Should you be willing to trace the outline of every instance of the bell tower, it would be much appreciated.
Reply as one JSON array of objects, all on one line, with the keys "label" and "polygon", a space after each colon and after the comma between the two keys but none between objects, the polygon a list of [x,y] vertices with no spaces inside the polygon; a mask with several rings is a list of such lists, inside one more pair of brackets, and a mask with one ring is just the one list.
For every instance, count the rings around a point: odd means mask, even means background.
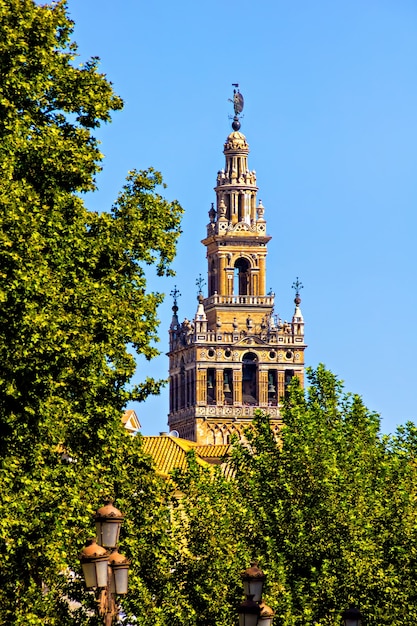
[{"label": "bell tower", "polygon": [[206,246],[208,296],[203,295],[204,280],[200,276],[196,282],[198,289],[198,306],[193,321],[179,322],[177,299],[180,294],[176,288],[171,294],[174,298],[173,315],[170,331],[169,372],[170,396],[169,429],[178,431],[181,437],[203,444],[219,444],[228,442],[232,434],[243,435],[243,429],[252,421],[254,410],[260,408],[269,414],[272,427],[277,432],[281,424],[279,408],[288,384],[295,375],[303,385],[304,375],[304,322],[300,307],[300,290],[302,286],[298,278],[293,285],[295,292],[295,308],[291,322],[284,322],[274,315],[274,293],[266,293],[266,268],[267,246],[271,238],[266,231],[265,210],[261,200],[257,201],[256,171],[249,171],[248,162],[249,147],[245,137],[240,131],[240,115],[243,109],[243,98],[235,84],[233,100],[234,114],[232,129],[224,144],[225,168],[217,173],[216,203],[211,206],[206,236],[202,242]]}]

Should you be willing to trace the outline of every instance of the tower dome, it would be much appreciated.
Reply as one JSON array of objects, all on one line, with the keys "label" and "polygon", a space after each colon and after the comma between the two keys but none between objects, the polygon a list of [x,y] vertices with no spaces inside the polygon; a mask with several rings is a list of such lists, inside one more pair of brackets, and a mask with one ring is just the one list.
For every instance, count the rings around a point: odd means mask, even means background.
[{"label": "tower dome", "polygon": [[224,153],[231,151],[240,151],[238,152],[244,151],[247,155],[249,152],[249,146],[246,140],[245,135],[239,131],[232,131],[227,138],[224,147]]}]

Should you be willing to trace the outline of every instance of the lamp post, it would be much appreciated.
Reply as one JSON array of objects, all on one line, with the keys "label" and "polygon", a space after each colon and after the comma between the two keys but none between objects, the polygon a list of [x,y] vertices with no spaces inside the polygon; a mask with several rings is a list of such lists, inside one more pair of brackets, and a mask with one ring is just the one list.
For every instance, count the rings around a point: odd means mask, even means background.
[{"label": "lamp post", "polygon": [[262,595],[263,585],[267,577],[258,566],[256,562],[252,562],[251,567],[245,570],[241,573],[241,577],[246,598],[238,608],[239,618],[239,626],[271,626],[274,614],[271,608],[266,605],[262,600]]},{"label": "lamp post", "polygon": [[79,555],[87,588],[96,590],[98,613],[103,619],[104,626],[111,626],[118,613],[118,607],[115,599],[115,595],[125,595],[128,590],[128,569],[131,562],[118,552],[117,547],[123,515],[119,510],[114,507],[112,501],[107,501],[105,506],[99,509],[94,516],[96,526],[97,538],[88,540],[86,545]]}]

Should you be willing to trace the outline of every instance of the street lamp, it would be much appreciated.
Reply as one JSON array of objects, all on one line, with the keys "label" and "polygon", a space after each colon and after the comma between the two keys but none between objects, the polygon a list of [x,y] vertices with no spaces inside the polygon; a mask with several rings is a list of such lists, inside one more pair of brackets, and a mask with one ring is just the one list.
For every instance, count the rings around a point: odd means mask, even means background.
[{"label": "street lamp", "polygon": [[106,550],[96,543],[96,539],[89,539],[86,544],[80,555],[80,559],[87,589],[106,587],[108,580],[108,560],[109,554]]},{"label": "street lamp", "polygon": [[352,605],[349,609],[346,609],[342,615],[342,619],[345,626],[361,626],[363,617],[361,613],[357,608]]},{"label": "street lamp", "polygon": [[238,607],[239,619],[239,626],[271,626],[274,613],[271,608],[266,605],[262,600],[262,591],[266,576],[258,566],[256,562],[252,562],[251,567],[245,570],[241,574],[241,578],[243,583],[244,593],[247,599]]},{"label": "street lamp", "polygon": [[108,500],[103,507],[99,508],[94,516],[96,527],[97,542],[104,547],[110,549],[114,549],[118,544],[120,530],[123,520],[123,514],[118,509],[113,506],[113,500]]},{"label": "street lamp", "polygon": [[241,573],[241,577],[243,584],[244,592],[246,596],[253,595],[253,599],[256,603],[261,601],[263,585],[266,579],[266,576],[263,572],[258,566],[257,562],[251,562],[251,567],[245,570]]},{"label": "street lamp", "polygon": [[94,516],[96,524],[97,539],[90,539],[80,554],[80,560],[87,589],[95,589],[99,615],[103,618],[104,626],[111,626],[119,611],[115,599],[115,595],[125,595],[128,590],[128,572],[130,561],[118,552],[117,547],[121,526],[123,519],[123,514],[114,507],[112,501],[107,501],[105,506],[99,509]]},{"label": "street lamp", "polygon": [[253,594],[248,594],[246,600],[241,603],[242,604],[238,607],[239,619],[239,626],[257,626],[258,620],[260,613],[260,608],[258,603],[253,600]]},{"label": "street lamp", "polygon": [[110,555],[108,560],[112,575],[110,578],[110,588],[111,592],[120,595],[125,595],[128,591],[128,572],[130,561],[115,549]]},{"label": "street lamp", "polygon": [[272,609],[267,605],[263,602],[261,602],[260,605],[260,614],[258,624],[258,626],[272,626],[272,622],[274,615],[274,613]]}]

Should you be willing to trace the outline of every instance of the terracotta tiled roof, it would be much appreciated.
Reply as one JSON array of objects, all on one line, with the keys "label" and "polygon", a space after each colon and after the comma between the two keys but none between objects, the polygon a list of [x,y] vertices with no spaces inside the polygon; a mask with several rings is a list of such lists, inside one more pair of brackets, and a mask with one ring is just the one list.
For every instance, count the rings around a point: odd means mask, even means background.
[{"label": "terracotta tiled roof", "polygon": [[231,444],[220,444],[218,445],[196,445],[194,449],[196,453],[201,457],[207,459],[221,459],[225,456],[229,456],[231,449]]},{"label": "terracotta tiled roof", "polygon": [[[161,475],[167,477],[173,469],[187,469],[187,464],[186,457],[188,452],[192,450],[197,451],[194,443],[189,441],[167,435],[162,436],[143,436],[143,445],[144,451],[152,457],[154,466],[157,472]],[[202,467],[207,468],[212,466],[201,458],[200,458],[197,452],[196,457],[196,462]]]}]

